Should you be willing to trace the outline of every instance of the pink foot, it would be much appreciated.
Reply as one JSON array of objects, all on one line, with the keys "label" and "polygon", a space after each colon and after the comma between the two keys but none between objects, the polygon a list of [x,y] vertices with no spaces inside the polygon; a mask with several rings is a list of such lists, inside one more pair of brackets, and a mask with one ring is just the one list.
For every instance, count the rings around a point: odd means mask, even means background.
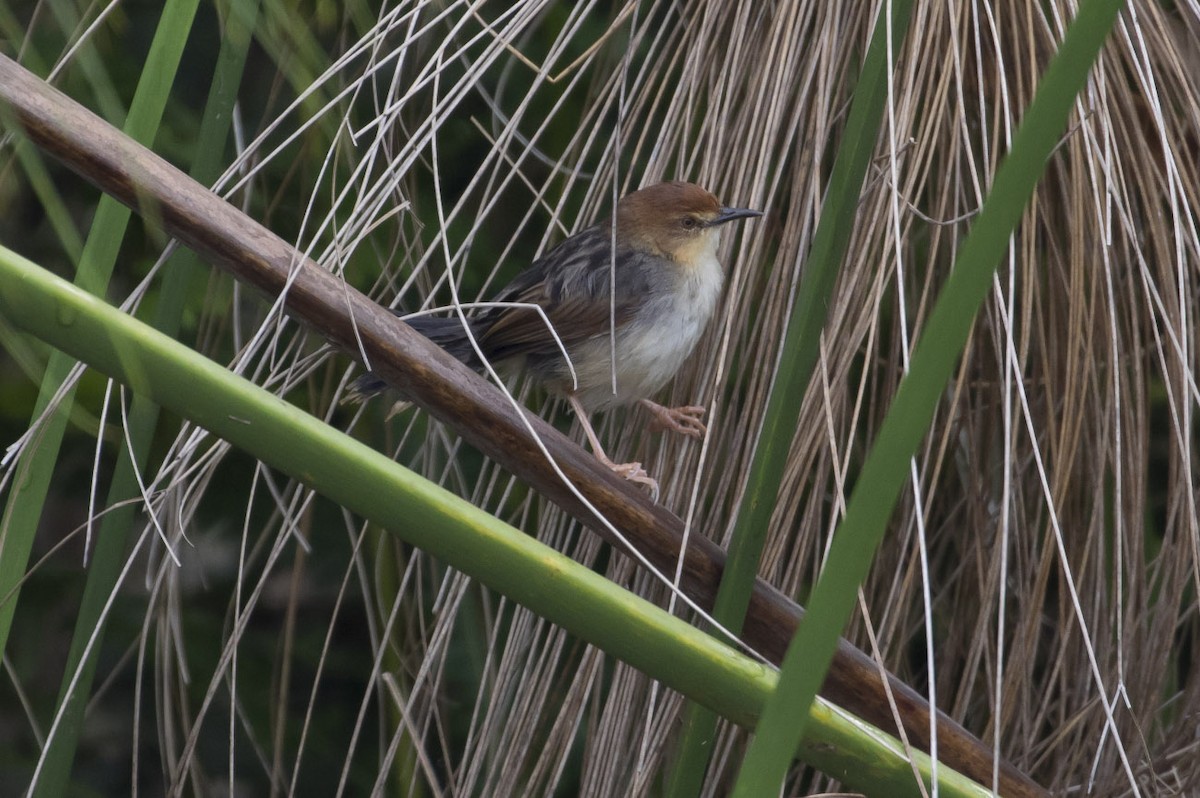
[{"label": "pink foot", "polygon": [[577,417],[593,450],[594,456],[603,464],[627,480],[649,488],[653,497],[656,501],[659,494],[659,485],[638,462],[618,464],[611,460],[605,453],[590,423],[585,409],[574,395],[568,393],[566,397]]},{"label": "pink foot", "polygon": [[639,402],[653,415],[652,426],[661,429],[665,429],[696,438],[703,438],[707,431],[706,426],[701,420],[707,409],[701,406],[686,406],[670,408],[658,404],[649,400],[644,399]]},{"label": "pink foot", "polygon": [[653,496],[658,496],[659,488],[657,481],[649,475],[639,462],[634,462],[619,464],[613,462],[606,457],[598,459],[626,480],[639,484],[649,488]]}]

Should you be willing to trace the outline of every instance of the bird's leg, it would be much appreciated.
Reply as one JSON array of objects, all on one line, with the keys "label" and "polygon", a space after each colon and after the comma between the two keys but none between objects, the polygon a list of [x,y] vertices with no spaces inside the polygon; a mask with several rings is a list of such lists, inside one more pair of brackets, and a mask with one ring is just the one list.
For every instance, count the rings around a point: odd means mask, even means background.
[{"label": "bird's leg", "polygon": [[669,408],[647,399],[642,399],[638,402],[653,415],[653,426],[669,430],[695,438],[703,438],[707,431],[706,425],[700,420],[707,409],[701,406],[686,406]]},{"label": "bird's leg", "polygon": [[628,480],[649,487],[656,497],[659,490],[657,481],[648,475],[640,463],[635,462],[619,464],[610,459],[604,451],[596,434],[590,423],[587,411],[573,394],[567,394],[566,398],[580,423],[596,458],[602,463],[618,474]]}]

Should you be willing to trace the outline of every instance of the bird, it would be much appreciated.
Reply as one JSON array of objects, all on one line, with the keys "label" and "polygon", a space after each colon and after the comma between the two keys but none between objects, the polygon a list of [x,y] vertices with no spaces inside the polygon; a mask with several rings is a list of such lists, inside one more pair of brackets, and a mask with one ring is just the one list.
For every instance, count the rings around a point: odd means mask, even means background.
[{"label": "bird", "polygon": [[[407,318],[405,322],[466,365],[481,370],[480,356],[509,370],[525,371],[550,392],[564,398],[573,410],[598,461],[629,480],[647,487],[657,496],[658,484],[639,463],[616,463],[605,452],[589,419],[592,413],[635,403],[650,411],[656,426],[698,439],[706,435],[703,406],[664,407],[651,399],[676,373],[693,350],[714,313],[723,287],[725,273],[716,253],[724,224],[763,215],[759,210],[723,206],[712,193],[689,181],[668,181],[649,185],[619,198],[614,214],[566,238],[523,270],[478,313],[447,317],[425,316]],[[348,401],[362,401],[387,388],[382,379],[368,371],[349,389]]]}]

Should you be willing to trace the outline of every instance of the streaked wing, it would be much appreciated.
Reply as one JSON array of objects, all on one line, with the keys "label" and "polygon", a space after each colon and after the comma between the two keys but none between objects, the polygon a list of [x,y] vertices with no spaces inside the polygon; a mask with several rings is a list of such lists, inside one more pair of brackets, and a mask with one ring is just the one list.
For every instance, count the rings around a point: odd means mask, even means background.
[{"label": "streaked wing", "polygon": [[[542,257],[523,272],[497,297],[498,301],[530,303],[541,306],[563,343],[568,347],[593,337],[607,334],[610,328],[609,269],[595,269],[593,263],[608,263],[610,248],[609,230],[596,225],[571,237]],[[499,359],[517,355],[555,355],[560,350],[545,322],[537,312],[529,309],[498,309],[481,339],[490,356]],[[648,286],[634,261],[640,256],[618,250],[615,320],[618,327],[632,318]]]}]

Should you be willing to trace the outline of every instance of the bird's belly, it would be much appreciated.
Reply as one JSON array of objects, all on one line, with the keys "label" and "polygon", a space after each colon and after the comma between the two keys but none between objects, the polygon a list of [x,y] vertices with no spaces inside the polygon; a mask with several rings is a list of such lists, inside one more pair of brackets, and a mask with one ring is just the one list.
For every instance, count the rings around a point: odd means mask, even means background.
[{"label": "bird's belly", "polygon": [[[718,299],[723,275],[714,260],[712,273],[698,275],[684,290],[672,293],[672,299],[648,304],[638,315],[618,330],[615,343],[616,382],[614,391],[611,353],[613,344],[610,336],[600,336],[575,347],[571,355],[579,387],[574,391],[585,407],[591,411],[627,404],[654,395],[673,377],[693,350],[706,327]],[[571,386],[560,382],[562,389],[569,390]]]},{"label": "bird's belly", "polygon": [[616,381],[614,393],[610,340],[596,339],[578,348],[572,359],[578,382],[577,396],[590,411],[628,403],[653,395],[673,377],[692,350],[699,335],[699,330],[676,329],[666,334],[656,325],[640,325],[634,321],[618,334],[616,345]]}]

